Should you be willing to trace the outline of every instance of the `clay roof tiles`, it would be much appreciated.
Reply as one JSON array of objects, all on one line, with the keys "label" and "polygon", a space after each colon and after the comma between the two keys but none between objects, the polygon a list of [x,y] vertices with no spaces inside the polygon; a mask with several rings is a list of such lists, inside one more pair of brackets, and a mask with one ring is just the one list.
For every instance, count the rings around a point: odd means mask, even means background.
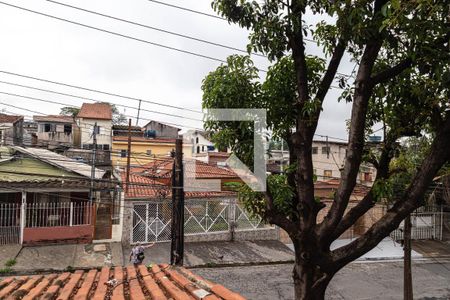
[{"label": "clay roof tiles", "polygon": [[[141,176],[134,174],[130,174],[128,190],[125,194],[125,199],[150,199],[171,200],[172,191],[170,186],[147,177]],[[236,193],[229,191],[192,191],[190,192],[185,192],[185,198],[206,198],[235,196]],[[122,171],[121,175],[122,181],[122,186],[125,191],[126,187],[126,173]]]},{"label": "clay roof tiles", "polygon": [[244,300],[245,298],[238,294],[229,290],[222,285],[213,283],[202,278],[185,269],[166,265],[154,265],[150,268],[142,265],[137,267],[131,266],[110,268],[105,266],[100,270],[93,269],[88,271],[79,270],[72,273],[67,272],[55,274],[7,277],[0,280],[0,299],[133,299],[158,299],[163,300],[167,299],[192,300],[196,299],[215,300]]},{"label": "clay roof tiles", "polygon": [[23,116],[14,115],[0,114],[0,123],[11,123],[13,124],[18,121],[24,118],[23,117]]},{"label": "clay roof tiles", "polygon": [[83,103],[81,108],[77,116],[79,118],[91,119],[95,119],[112,120],[112,108],[110,104],[106,103]]}]

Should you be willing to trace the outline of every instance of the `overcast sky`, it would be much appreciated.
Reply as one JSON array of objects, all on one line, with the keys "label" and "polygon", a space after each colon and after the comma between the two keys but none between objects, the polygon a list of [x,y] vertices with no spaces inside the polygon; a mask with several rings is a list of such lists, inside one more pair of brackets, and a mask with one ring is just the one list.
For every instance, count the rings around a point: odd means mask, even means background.
[{"label": "overcast sky", "polygon": [[[208,72],[213,71],[221,63],[166,49],[63,22],[0,4],[0,70],[71,84],[190,109],[201,110],[201,82]],[[248,32],[225,21],[172,8],[144,0],[60,0],[61,2],[187,35],[243,49],[246,48]],[[201,43],[89,14],[42,0],[3,0],[8,3],[145,40],[225,60],[233,51]],[[80,97],[73,98],[0,83],[0,92],[11,93],[79,106],[88,99],[106,101],[138,108],[138,101],[115,97],[23,78],[0,73],[0,80],[73,94]],[[336,101],[341,90],[332,89],[327,97],[317,133],[342,138],[347,138],[345,121],[350,115],[350,106]],[[35,113],[7,106],[12,105],[45,114],[58,114],[61,106],[8,95],[0,94],[0,110],[32,117]],[[149,119],[181,125],[185,129],[202,127],[202,122],[142,111],[140,125],[144,125]],[[184,110],[170,108],[142,102],[143,109],[197,119],[201,119],[201,114]],[[169,0],[165,2],[212,14],[210,0]],[[347,60],[340,66],[339,72],[349,74],[355,65]],[[264,58],[254,57],[255,65],[266,70],[269,64]],[[321,51],[315,44],[307,43],[309,53],[323,56]],[[136,116],[137,110],[118,106],[120,111],[130,116]],[[320,16],[309,16],[310,24],[320,21]]]}]

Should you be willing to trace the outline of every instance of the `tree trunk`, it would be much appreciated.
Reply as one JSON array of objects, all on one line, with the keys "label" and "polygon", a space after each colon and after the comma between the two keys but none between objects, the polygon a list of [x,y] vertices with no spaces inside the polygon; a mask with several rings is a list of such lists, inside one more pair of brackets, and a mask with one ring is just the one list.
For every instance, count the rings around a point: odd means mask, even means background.
[{"label": "tree trunk", "polygon": [[293,273],[294,284],[295,294],[295,300],[323,300],[325,297],[325,293],[332,276],[320,271],[319,267],[308,263],[303,263],[296,261],[294,266]]}]

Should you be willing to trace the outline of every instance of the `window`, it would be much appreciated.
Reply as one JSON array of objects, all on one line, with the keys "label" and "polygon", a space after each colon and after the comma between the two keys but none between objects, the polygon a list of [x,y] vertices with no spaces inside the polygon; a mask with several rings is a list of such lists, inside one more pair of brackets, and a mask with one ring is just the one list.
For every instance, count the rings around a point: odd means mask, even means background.
[{"label": "window", "polygon": [[317,173],[317,169],[313,169],[313,174],[316,175]]},{"label": "window", "polygon": [[196,143],[199,143],[199,139],[200,138],[196,137]]},{"label": "window", "polygon": [[109,144],[104,144],[103,143],[102,148],[104,151],[108,151],[110,149],[109,146],[110,148]]},{"label": "window", "polygon": [[120,155],[122,158],[127,157],[127,150],[121,150]]},{"label": "window", "polygon": [[51,124],[44,124],[43,127],[43,132],[50,132],[51,130]]},{"label": "window", "polygon": [[197,153],[200,153],[200,146],[197,146]]},{"label": "window", "polygon": [[369,182],[372,181],[372,177],[370,172],[365,172],[361,174],[362,180],[363,181]]},{"label": "window", "polygon": [[312,147],[312,154],[317,154],[318,152],[318,147]]},{"label": "window", "polygon": [[64,133],[69,135],[70,134],[72,133],[72,125],[70,124],[65,124],[64,127]]},{"label": "window", "polygon": [[330,147],[322,147],[322,154],[329,154],[330,152]]},{"label": "window", "polygon": [[203,145],[202,147],[202,152],[206,151],[205,150],[205,147]]},{"label": "window", "polygon": [[146,154],[150,156],[151,154],[152,156],[152,150],[148,150],[147,149]]},{"label": "window", "polygon": [[332,170],[324,170],[324,178],[331,178],[332,176]]}]

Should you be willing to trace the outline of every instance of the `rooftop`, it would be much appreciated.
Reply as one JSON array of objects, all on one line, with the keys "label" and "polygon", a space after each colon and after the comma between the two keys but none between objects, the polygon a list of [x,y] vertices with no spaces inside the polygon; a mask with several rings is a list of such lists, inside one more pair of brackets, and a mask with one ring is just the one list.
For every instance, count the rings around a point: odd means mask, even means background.
[{"label": "rooftop", "polygon": [[[89,165],[68,157],[56,153],[46,149],[34,148],[27,148],[15,146],[11,148],[21,153],[26,154],[37,159],[59,168],[61,168],[70,172],[73,172],[86,177],[91,177],[91,173],[92,167]],[[105,171],[95,168],[95,179],[101,179],[105,173]]]},{"label": "rooftop", "polygon": [[[144,199],[148,198],[159,199],[171,199],[172,191],[170,186],[147,177],[141,176],[134,174],[130,174],[129,182],[130,182],[128,190],[125,195],[125,198],[130,199]],[[185,192],[185,198],[205,198],[220,197],[235,196],[235,192],[223,191],[201,191],[197,192]],[[121,175],[123,188],[125,191],[126,183],[126,172],[122,172]]]},{"label": "rooftop", "polygon": [[154,265],[150,268],[142,265],[136,267],[132,266],[110,268],[105,266],[99,271],[95,269],[84,271],[79,270],[72,273],[67,272],[55,274],[9,277],[0,280],[0,299],[89,299],[157,299],[164,300],[168,299],[185,300],[203,299],[214,300],[244,300],[245,298],[229,290],[223,286],[206,280],[186,269],[165,265]]},{"label": "rooftop", "polygon": [[0,123],[11,123],[13,124],[22,119],[23,119],[23,116],[14,115],[0,114]]},{"label": "rooftop", "polygon": [[83,103],[81,108],[80,111],[77,116],[78,118],[95,119],[112,120],[112,108],[110,104],[106,103]]},{"label": "rooftop", "polygon": [[73,117],[69,116],[59,115],[46,115],[44,116],[33,116],[33,120],[37,122],[49,122],[68,123],[74,123],[74,121]]},{"label": "rooftop", "polygon": [[[220,167],[197,160],[185,160],[185,168],[186,166],[185,174],[192,178],[195,171],[195,178],[200,179],[235,179],[240,177],[230,169],[225,167]],[[158,158],[151,162],[140,167],[132,168],[131,172],[139,174],[150,177],[159,178],[170,178],[172,173],[173,158]]]},{"label": "rooftop", "polygon": [[[131,139],[132,142],[154,143],[169,143],[174,145],[175,147],[175,143],[176,139],[166,138],[148,138],[144,137],[132,136]],[[115,136],[113,137],[113,141],[120,142],[128,142],[128,136],[126,135],[122,136]]]}]

